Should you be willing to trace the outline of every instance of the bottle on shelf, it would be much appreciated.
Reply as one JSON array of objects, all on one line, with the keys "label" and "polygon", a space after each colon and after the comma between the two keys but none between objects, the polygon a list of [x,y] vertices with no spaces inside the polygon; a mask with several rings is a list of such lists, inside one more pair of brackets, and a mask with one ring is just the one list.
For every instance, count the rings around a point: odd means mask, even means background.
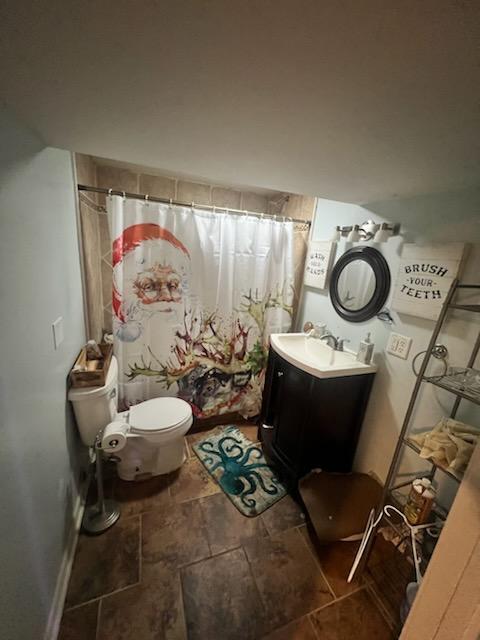
[{"label": "bottle on shelf", "polygon": [[430,479],[426,478],[414,479],[404,510],[405,515],[410,524],[415,525],[423,524],[427,521],[433,506],[433,503],[436,495],[436,491]]}]

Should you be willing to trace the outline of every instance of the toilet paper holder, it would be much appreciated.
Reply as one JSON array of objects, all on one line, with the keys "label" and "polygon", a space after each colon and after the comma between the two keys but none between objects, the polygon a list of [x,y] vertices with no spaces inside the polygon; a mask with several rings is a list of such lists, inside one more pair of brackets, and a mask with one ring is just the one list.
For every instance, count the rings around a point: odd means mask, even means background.
[{"label": "toilet paper holder", "polygon": [[100,534],[113,526],[120,516],[120,508],[118,503],[111,499],[105,499],[104,493],[102,455],[103,448],[102,447],[103,429],[101,429],[96,436],[94,444],[95,454],[95,463],[97,490],[97,500],[95,504],[86,507],[82,522],[82,526],[85,531],[92,534]]},{"label": "toilet paper holder", "polygon": [[104,428],[100,438],[102,450],[109,454],[122,450],[125,446],[127,441],[127,436],[129,429],[128,423],[117,421],[113,421]]}]

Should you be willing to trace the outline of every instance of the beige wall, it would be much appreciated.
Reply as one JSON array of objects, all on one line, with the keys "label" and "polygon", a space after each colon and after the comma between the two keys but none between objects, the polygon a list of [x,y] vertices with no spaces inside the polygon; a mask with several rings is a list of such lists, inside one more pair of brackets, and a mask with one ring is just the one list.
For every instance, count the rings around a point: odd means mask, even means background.
[{"label": "beige wall", "polygon": [[[87,336],[100,342],[104,329],[111,327],[110,308],[111,293],[105,291],[109,272],[111,277],[110,241],[108,237],[108,231],[107,218],[102,209],[97,203],[97,198],[95,194],[82,194],[79,198],[79,208],[83,253],[82,267],[83,267],[86,298]],[[92,159],[88,156],[75,154],[76,178],[79,184],[96,185],[96,167]]]},{"label": "beige wall", "polygon": [[[315,198],[307,196],[271,191],[256,191],[191,181],[156,174],[149,169],[107,161],[76,153],[77,182],[84,185],[101,187],[194,203],[281,215],[308,221],[313,217]],[[105,198],[103,194],[80,192],[80,212],[84,250],[84,266],[87,295],[88,331],[90,336],[99,341],[103,330],[111,331],[111,246],[106,215],[104,210]],[[308,226],[295,224],[294,242],[295,294],[297,302],[301,286],[308,235]]]},{"label": "beige wall", "polygon": [[[94,186],[121,190],[207,205],[283,215],[306,220],[312,219],[316,198],[275,191],[265,191],[261,192],[191,181],[154,174],[149,169],[110,162],[77,154],[82,166],[82,175],[87,179],[96,181]],[[98,201],[104,203],[104,196]],[[92,176],[92,167],[96,177]]]}]

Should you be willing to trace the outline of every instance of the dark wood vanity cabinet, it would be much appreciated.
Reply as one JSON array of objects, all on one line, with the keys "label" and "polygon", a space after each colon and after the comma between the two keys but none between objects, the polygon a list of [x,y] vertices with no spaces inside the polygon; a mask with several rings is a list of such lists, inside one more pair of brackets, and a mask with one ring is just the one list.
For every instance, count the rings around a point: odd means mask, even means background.
[{"label": "dark wood vanity cabinet", "polygon": [[361,375],[321,379],[303,371],[288,362],[271,349],[269,354],[259,432],[265,455],[290,485],[296,485],[298,479],[314,468],[335,472],[347,472],[351,470],[360,431],[374,376],[373,373]]}]

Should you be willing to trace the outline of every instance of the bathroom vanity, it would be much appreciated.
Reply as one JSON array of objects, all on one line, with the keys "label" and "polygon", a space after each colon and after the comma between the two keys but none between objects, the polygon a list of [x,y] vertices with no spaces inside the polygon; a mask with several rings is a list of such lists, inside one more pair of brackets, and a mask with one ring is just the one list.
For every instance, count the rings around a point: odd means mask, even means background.
[{"label": "bathroom vanity", "polygon": [[290,485],[295,486],[300,478],[315,467],[332,472],[347,472],[351,469],[363,419],[376,369],[375,365],[358,363],[352,353],[335,351],[324,343],[303,334],[273,334],[271,341],[259,431],[265,455]]}]

